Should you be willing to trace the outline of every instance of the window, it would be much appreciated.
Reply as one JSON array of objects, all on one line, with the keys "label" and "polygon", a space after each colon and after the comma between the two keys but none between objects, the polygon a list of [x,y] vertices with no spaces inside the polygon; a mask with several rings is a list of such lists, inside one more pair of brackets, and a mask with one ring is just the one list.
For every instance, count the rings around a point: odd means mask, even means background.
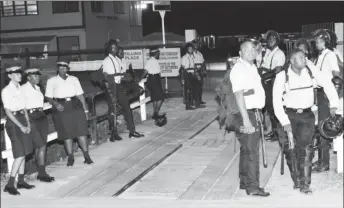
[{"label": "window", "polygon": [[79,2],[77,1],[52,1],[53,12],[54,14],[59,13],[68,13],[79,12]]},{"label": "window", "polygon": [[102,13],[103,11],[103,2],[99,1],[91,1],[91,12],[96,13]]},{"label": "window", "polygon": [[[80,50],[80,47],[79,36],[66,36],[62,37],[57,37],[57,47],[58,51],[65,51]],[[68,56],[60,56],[60,58],[62,57],[62,59],[67,60],[77,60],[81,57],[78,55],[66,55]]]},{"label": "window", "polygon": [[1,1],[0,4],[0,16],[4,17],[9,16],[19,16],[34,15],[38,15],[38,8],[37,1]]},{"label": "window", "polygon": [[114,10],[114,14],[125,14],[125,8],[124,1],[115,1],[113,2]]},{"label": "window", "polygon": [[139,1],[131,1],[130,4],[130,24],[133,26],[141,26],[142,24],[142,13],[141,2]]}]

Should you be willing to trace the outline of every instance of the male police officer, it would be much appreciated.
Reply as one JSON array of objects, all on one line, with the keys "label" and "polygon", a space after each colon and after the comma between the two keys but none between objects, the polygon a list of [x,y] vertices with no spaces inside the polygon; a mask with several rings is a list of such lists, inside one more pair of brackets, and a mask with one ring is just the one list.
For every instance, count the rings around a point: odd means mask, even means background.
[{"label": "male police officer", "polygon": [[202,100],[203,86],[203,82],[205,74],[205,61],[202,54],[198,49],[199,49],[199,44],[195,39],[193,42],[192,40],[193,48],[193,55],[195,63],[195,67],[200,67],[201,71],[201,76],[200,85],[199,94],[200,104],[204,104],[206,103]]},{"label": "male police officer", "polygon": [[[267,47],[266,53],[263,60],[263,63],[260,69],[260,73],[263,74],[272,70],[277,71],[281,71],[283,66],[285,63],[285,57],[284,53],[278,46],[280,42],[280,38],[278,32],[271,30],[266,33]],[[273,109],[272,101],[272,97],[273,79],[263,82],[263,86],[265,90],[266,96],[266,104],[264,110],[264,119],[266,127],[267,137],[270,137],[270,140],[273,141],[277,140],[277,136],[275,130],[277,128],[277,124],[275,120],[275,117]]]},{"label": "male police officer", "polygon": [[[301,193],[310,193],[312,192],[309,187],[311,183],[311,167],[313,155],[312,143],[312,139],[315,129],[315,117],[310,108],[314,105],[314,89],[317,85],[321,85],[329,98],[331,107],[331,114],[335,115],[335,110],[338,104],[338,96],[333,85],[329,80],[324,78],[316,67],[306,57],[303,51],[299,49],[294,49],[290,54],[290,67],[284,72],[279,73],[276,77],[273,89],[273,105],[275,114],[283,127],[284,131],[288,133],[288,138],[292,148],[295,139],[295,153],[297,160],[297,170],[293,170],[292,175],[298,172],[299,176],[293,177],[294,183],[294,188],[300,188]],[[291,158],[286,157],[289,168],[292,169],[290,166],[291,162],[287,160]]]},{"label": "male police officer", "polygon": [[[260,130],[259,125],[263,125],[257,121],[261,120],[261,114],[260,110],[265,106],[265,93],[256,67],[253,62],[256,58],[257,55],[254,43],[249,40],[245,40],[240,46],[240,58],[236,64],[235,64],[230,73],[230,80],[232,84],[232,89],[235,96],[238,107],[243,124],[243,127],[240,134],[236,134],[241,145],[239,168],[240,176],[240,189],[246,189],[247,195],[262,196],[267,197],[271,193],[266,192],[261,188],[259,186],[259,152]],[[246,93],[250,91],[253,93]]]}]

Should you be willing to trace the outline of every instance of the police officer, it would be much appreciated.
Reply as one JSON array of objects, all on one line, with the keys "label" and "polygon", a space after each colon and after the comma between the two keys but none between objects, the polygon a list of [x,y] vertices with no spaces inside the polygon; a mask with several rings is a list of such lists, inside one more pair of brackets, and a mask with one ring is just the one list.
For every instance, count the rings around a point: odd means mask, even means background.
[{"label": "police officer", "polygon": [[[115,58],[118,50],[118,46],[116,42],[111,38],[106,44],[105,51],[106,49],[107,57],[103,61],[103,72],[107,81],[107,85],[108,85],[107,89],[110,89],[109,96],[112,96],[119,104],[123,111],[124,118],[126,122],[129,133],[129,138],[139,138],[145,135],[136,132],[129,100],[127,96],[125,95],[123,86],[121,85],[121,81],[123,74],[126,70],[121,68],[121,66],[117,58]],[[122,138],[118,135],[116,127],[114,128],[114,132],[116,140],[122,140]],[[113,109],[113,106],[108,108]],[[114,141],[113,139],[109,141]],[[116,105],[115,103],[112,105]],[[112,112],[115,113],[117,112]]]},{"label": "police officer", "polygon": [[[181,62],[181,71],[183,76],[184,82],[184,91],[186,91],[187,92],[183,95],[186,96],[185,102],[186,106],[186,110],[191,110],[195,109],[191,106],[193,100],[195,103],[195,107],[198,108],[204,108],[205,106],[201,104],[200,96],[199,91],[201,87],[201,78],[199,73],[194,73],[196,72],[195,67],[195,60],[193,54],[193,46],[191,43],[187,43],[185,48],[187,49],[186,54],[182,57]],[[192,95],[192,99],[190,99],[190,95]]]},{"label": "police officer", "polygon": [[193,55],[196,67],[200,67],[201,72],[201,76],[200,85],[199,94],[200,104],[205,105],[203,104],[207,104],[202,100],[203,88],[204,79],[206,75],[206,70],[205,61],[202,54],[199,50],[199,44],[196,40],[192,41],[193,47]]},{"label": "police officer", "polygon": [[[318,50],[319,54],[315,61],[315,65],[320,69],[321,76],[330,82],[333,76],[340,76],[340,72],[337,58],[335,54],[332,50],[333,50],[329,33],[324,30],[319,30],[315,35],[315,39],[316,49]],[[320,135],[320,144],[318,147],[318,160],[315,164],[313,171],[318,172],[328,171],[329,167],[330,153],[329,155],[330,147],[330,140],[324,138]],[[317,89],[318,109],[318,114],[319,122],[329,117],[330,115],[329,100],[325,95],[324,90],[321,86]]]},{"label": "police officer", "polygon": [[[267,47],[266,53],[264,57],[263,62],[260,73],[263,74],[271,70],[281,71],[285,62],[285,57],[284,53],[278,46],[280,42],[279,34],[275,31],[271,30],[266,33]],[[263,84],[266,94],[266,105],[263,110],[264,114],[264,122],[266,126],[266,134],[267,140],[274,141],[278,139],[275,129],[277,128],[277,124],[273,109],[272,101],[272,97],[273,79],[263,82]]]},{"label": "police officer", "polygon": [[29,117],[31,128],[30,136],[32,137],[34,146],[36,150],[36,157],[38,168],[38,172],[37,179],[44,182],[50,182],[54,181],[54,177],[49,176],[46,172],[45,166],[46,154],[46,148],[48,132],[48,121],[46,115],[43,110],[44,102],[44,96],[41,91],[38,85],[40,80],[40,70],[36,68],[29,68],[24,71],[24,75],[26,76],[27,82],[22,85],[22,90],[25,96],[25,106],[27,110]]},{"label": "police officer", "polygon": [[[31,136],[30,137],[31,126],[27,111],[25,107],[25,95],[23,92],[19,83],[21,82],[22,78],[22,71],[20,66],[14,66],[6,69],[6,73],[10,80],[9,84],[2,90],[1,95],[3,105],[7,119],[5,126],[6,131],[11,141],[12,151],[14,160],[11,171],[9,180],[7,184],[4,189],[4,191],[12,195],[21,195],[17,190],[21,188],[30,189],[34,188],[35,186],[27,184],[24,180],[25,160],[25,156],[30,154],[34,151],[33,142]],[[17,189],[14,187],[15,178],[18,173],[18,178]]]},{"label": "police officer", "polygon": [[65,62],[57,62],[57,75],[47,80],[47,82],[45,95],[52,106],[52,116],[58,136],[58,139],[63,141],[67,152],[68,158],[67,166],[74,166],[73,139],[77,138],[83,153],[85,164],[92,164],[93,162],[90,157],[88,151],[88,143],[87,139],[88,131],[88,126],[87,122],[88,116],[88,107],[85,101],[83,94],[84,93],[78,78],[74,76],[68,75],[69,68],[69,64]]},{"label": "police officer", "polygon": [[158,60],[160,57],[160,51],[157,49],[152,49],[150,52],[150,58],[147,62],[146,64],[144,73],[142,77],[146,77],[148,75],[147,83],[147,87],[149,90],[151,94],[151,100],[153,103],[153,114],[152,119],[156,119],[160,118],[166,115],[164,114],[159,115],[159,112],[162,105],[164,101],[164,94],[161,82],[161,71],[160,66],[158,62]]},{"label": "police officer", "polygon": [[[312,139],[315,129],[315,117],[310,108],[314,105],[314,89],[318,84],[324,87],[326,94],[330,99],[331,108],[331,112],[333,115],[338,104],[338,97],[334,88],[331,82],[323,77],[320,72],[311,61],[307,60],[303,51],[299,49],[293,49],[290,54],[290,67],[284,72],[279,73],[276,77],[273,89],[273,105],[275,114],[279,121],[283,127],[284,131],[288,133],[289,142],[294,149],[297,160],[298,173],[299,173],[298,177],[294,178],[294,188],[300,188],[301,193],[311,193],[310,185],[311,183],[311,167],[313,155],[312,143]],[[288,166],[291,170],[290,163],[291,165],[290,158],[286,157]],[[295,146],[293,144],[295,140]]]},{"label": "police officer", "polygon": [[[260,188],[259,177],[259,155],[260,127],[261,123],[257,122],[261,120],[261,110],[265,104],[265,93],[256,67],[253,62],[256,57],[256,50],[253,42],[249,40],[245,40],[240,46],[240,58],[230,72],[230,80],[232,84],[232,88],[235,95],[240,114],[242,118],[243,126],[242,133],[237,135],[239,141],[241,146],[239,164],[240,189],[246,189],[247,195],[262,196],[266,197],[271,194]],[[251,90],[254,93],[246,94],[246,93]]]}]

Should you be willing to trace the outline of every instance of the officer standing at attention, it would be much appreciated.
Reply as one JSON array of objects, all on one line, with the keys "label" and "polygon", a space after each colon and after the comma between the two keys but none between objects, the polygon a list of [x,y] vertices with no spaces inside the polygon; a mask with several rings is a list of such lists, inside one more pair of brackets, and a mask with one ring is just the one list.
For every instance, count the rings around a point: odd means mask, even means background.
[{"label": "officer standing at attention", "polygon": [[[105,51],[106,49],[107,57],[103,61],[102,68],[103,66],[103,72],[111,90],[112,96],[114,96],[120,105],[123,110],[123,114],[129,131],[129,138],[139,138],[145,135],[136,132],[129,100],[125,94],[124,89],[121,84],[121,80],[126,69],[122,69],[117,57],[115,58],[118,50],[118,46],[116,42],[111,38],[106,44]],[[116,129],[116,140],[122,140],[122,138],[118,135]]]},{"label": "officer standing at attention", "polygon": [[68,158],[67,166],[74,166],[73,143],[73,139],[77,138],[83,153],[85,164],[92,164],[93,162],[90,157],[88,151],[88,140],[87,142],[88,128],[87,120],[88,118],[88,107],[85,101],[83,94],[84,93],[78,78],[74,76],[68,75],[69,68],[69,64],[65,62],[57,62],[57,75],[49,79],[47,82],[45,95],[52,106],[52,116],[58,136],[58,139],[64,141],[65,147],[67,152]]},{"label": "officer standing at attention", "polygon": [[159,112],[162,105],[164,101],[164,94],[161,82],[161,71],[160,66],[158,62],[158,60],[160,57],[160,52],[158,49],[154,49],[150,51],[150,58],[147,62],[145,68],[144,75],[143,73],[142,77],[146,77],[148,75],[147,83],[147,87],[148,89],[151,93],[151,100],[153,103],[153,112],[154,112],[152,117],[153,119],[157,119],[165,116],[165,114],[163,114],[159,115]]},{"label": "officer standing at attention", "polygon": [[200,65],[201,69],[201,77],[200,84],[201,86],[199,90],[200,102],[202,105],[206,104],[202,99],[203,90],[203,86],[205,75],[206,77],[206,72],[205,61],[202,54],[199,50],[199,46],[197,41],[193,40],[195,41],[192,41],[193,47],[193,55],[196,66],[197,64]]},{"label": "officer standing at attention", "polygon": [[[25,156],[31,154],[34,149],[32,139],[30,136],[31,127],[27,111],[25,107],[25,96],[21,88],[20,83],[22,79],[22,71],[20,66],[14,66],[6,69],[6,73],[10,80],[9,84],[2,90],[1,95],[2,100],[5,112],[7,119],[5,126],[6,131],[11,141],[12,151],[14,160],[11,171],[9,180],[7,184],[4,189],[4,192],[7,192],[12,195],[21,195],[17,190],[21,188],[30,189],[34,188],[35,186],[27,184],[24,180],[25,160]],[[14,187],[15,178],[18,173],[18,178],[17,189]]]},{"label": "officer standing at attention", "polygon": [[330,99],[331,109],[331,114],[334,115],[338,104],[338,96],[333,85],[329,80],[325,79],[311,61],[307,60],[303,51],[299,49],[293,49],[290,54],[290,67],[284,72],[277,74],[273,89],[273,105],[276,117],[277,117],[283,127],[284,131],[288,133],[289,144],[293,144],[295,140],[295,153],[297,160],[297,164],[299,176],[294,182],[294,188],[300,188],[300,191],[307,194],[312,192],[310,188],[311,180],[311,167],[313,157],[312,140],[315,130],[315,117],[310,108],[314,105],[314,89],[318,84],[324,87],[326,94]]},{"label": "officer standing at attention", "polygon": [[[184,80],[185,80],[184,87],[185,88],[187,92],[191,91],[192,97],[195,103],[195,107],[198,108],[204,108],[205,106],[200,103],[201,101],[199,96],[199,92],[201,87],[200,84],[201,84],[200,79],[198,79],[195,75],[195,60],[193,54],[193,46],[191,43],[187,43],[186,46],[186,50],[187,50],[186,54],[182,57],[181,62],[182,71]],[[186,94],[186,110],[192,110],[194,109],[191,105],[192,100],[189,99],[188,93],[187,93]]]},{"label": "officer standing at attention", "polygon": [[[247,195],[262,196],[267,197],[271,193],[265,192],[263,188],[260,188],[259,177],[259,152],[260,132],[260,128],[258,120],[261,120],[261,110],[265,104],[265,94],[257,68],[254,63],[257,55],[254,43],[249,40],[245,40],[240,46],[240,58],[236,64],[235,64],[230,73],[230,80],[232,84],[233,93],[235,94],[236,100],[243,123],[243,129],[241,134],[237,134],[237,136],[241,146],[239,163],[240,181],[240,189],[246,189]],[[248,95],[243,94],[249,91],[253,91],[253,93]]]},{"label": "officer standing at attention", "polygon": [[[315,39],[316,49],[318,50],[319,54],[315,61],[315,65],[320,69],[321,76],[330,82],[334,76],[340,76],[340,72],[338,62],[336,55],[332,50],[333,50],[329,33],[324,30],[319,30],[315,35]],[[330,147],[330,140],[326,139],[321,136],[320,139],[320,146],[318,152],[318,160],[315,164],[313,171],[318,172],[328,171],[329,167],[330,153],[329,155]],[[317,89],[318,97],[318,114],[319,122],[326,119],[330,116],[329,100],[325,95],[324,90],[321,86]]]},{"label": "officer standing at attention", "polygon": [[46,148],[48,133],[48,122],[47,117],[43,110],[44,102],[44,96],[41,91],[38,85],[40,80],[40,70],[36,68],[31,68],[24,70],[24,75],[26,76],[27,82],[22,85],[22,90],[25,96],[25,106],[27,110],[31,126],[31,130],[30,135],[33,140],[34,147],[36,150],[36,156],[38,171],[37,179],[44,182],[50,182],[54,181],[54,177],[49,176],[46,172],[45,166],[46,158]]},{"label": "officer standing at attention", "polygon": [[[262,68],[261,72],[263,75],[267,71],[272,70],[281,71],[283,66],[285,63],[285,57],[284,53],[278,46],[280,42],[280,38],[278,32],[271,30],[266,33],[267,44],[267,48],[265,56],[263,60]],[[277,124],[275,120],[275,117],[272,102],[272,96],[273,80],[270,80],[263,83],[263,86],[265,90],[266,96],[266,105],[264,109],[264,122],[266,126],[266,134],[267,140],[273,141],[278,140],[275,130],[277,128]]]}]

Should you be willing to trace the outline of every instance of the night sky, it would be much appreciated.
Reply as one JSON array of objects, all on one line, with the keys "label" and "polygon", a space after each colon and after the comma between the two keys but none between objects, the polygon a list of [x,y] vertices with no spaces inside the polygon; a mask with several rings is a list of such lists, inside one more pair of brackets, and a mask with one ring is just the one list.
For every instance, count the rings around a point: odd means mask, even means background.
[{"label": "night sky", "polygon": [[[344,2],[310,2],[312,1],[304,2],[246,2],[196,1],[171,2],[172,11],[167,13],[165,17],[165,27],[167,32],[173,32],[184,36],[185,29],[196,29],[200,35],[208,35],[212,34],[217,35],[248,34],[263,33],[270,29],[280,32],[301,32],[301,25],[306,24],[310,24],[332,22],[344,22]],[[153,32],[161,32],[161,20],[158,12],[153,12],[150,5],[143,13],[143,36]]]}]

